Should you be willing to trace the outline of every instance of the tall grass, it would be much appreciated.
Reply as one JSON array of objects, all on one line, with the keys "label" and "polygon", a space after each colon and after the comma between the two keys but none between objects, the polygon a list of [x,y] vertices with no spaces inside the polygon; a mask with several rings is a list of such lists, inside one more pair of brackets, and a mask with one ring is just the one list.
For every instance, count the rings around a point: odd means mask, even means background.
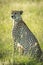
[{"label": "tall grass", "polygon": [[[32,65],[33,64],[33,65],[41,65],[41,63],[39,62],[38,63],[35,60],[32,60],[31,58],[29,62],[29,58],[26,57],[24,56],[22,57],[22,56],[16,56],[16,57],[13,54],[14,53],[14,43],[13,43],[13,38],[12,38],[12,27],[13,27],[13,20],[11,19],[11,12],[12,10],[23,10],[25,12],[23,13],[22,18],[27,25],[34,34],[36,37],[38,39],[41,49],[43,50],[43,2],[42,2],[43,0],[31,0],[31,3],[30,0],[29,1],[28,0],[24,0],[24,1],[22,0],[20,1],[20,0],[18,0],[16,1],[16,0],[0,0],[0,60],[1,62],[0,63],[2,63],[3,64],[4,63],[4,65],[7,65],[3,62],[8,61],[8,63],[12,64],[14,60],[14,63],[18,64],[18,65],[26,65],[27,62],[27,65]],[[37,3],[36,1],[38,1]],[[15,58],[13,59],[13,57]],[[33,1],[35,1],[33,2]],[[40,2],[39,1],[40,1]],[[6,62],[7,63],[7,62]],[[12,62],[12,63],[11,63]]]}]

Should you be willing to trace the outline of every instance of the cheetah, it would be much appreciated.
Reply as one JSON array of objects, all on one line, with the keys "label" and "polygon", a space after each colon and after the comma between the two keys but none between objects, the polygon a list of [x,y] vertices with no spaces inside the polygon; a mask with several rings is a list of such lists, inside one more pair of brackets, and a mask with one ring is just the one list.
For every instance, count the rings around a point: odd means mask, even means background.
[{"label": "cheetah", "polygon": [[[39,45],[39,43],[35,36],[24,22],[22,19],[22,16],[21,16],[23,12],[22,10],[20,11],[15,11],[17,10],[13,11],[12,10],[11,16],[14,21],[14,27],[13,25],[12,35],[14,42],[15,47],[16,49],[19,42],[19,46],[18,49],[19,47],[22,48],[20,46],[24,47],[23,48],[23,52],[24,50],[23,54],[25,55],[29,54],[27,55],[31,55],[31,56],[39,59],[41,57],[42,51]],[[21,51],[21,50],[20,49],[20,51]]]}]

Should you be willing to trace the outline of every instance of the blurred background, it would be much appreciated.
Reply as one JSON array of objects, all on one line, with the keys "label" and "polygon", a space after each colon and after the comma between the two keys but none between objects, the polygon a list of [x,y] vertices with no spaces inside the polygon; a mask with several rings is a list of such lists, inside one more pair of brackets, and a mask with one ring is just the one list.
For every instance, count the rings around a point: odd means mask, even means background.
[{"label": "blurred background", "polygon": [[[10,62],[13,63],[13,59],[14,55],[13,56],[14,50],[14,44],[12,36],[13,20],[11,18],[11,14],[12,10],[22,10],[25,12],[22,14],[22,18],[26,24],[30,29],[36,37],[38,39],[40,47],[41,47],[41,48],[43,52],[43,0],[0,0],[0,65],[1,65],[6,61],[4,60],[9,60],[9,62],[7,61],[4,65],[6,65],[6,63],[9,63]],[[21,62],[22,61],[22,62],[26,63],[25,64],[26,65],[27,60],[29,59],[26,60],[27,56],[26,58],[25,56],[25,58],[20,56],[16,56],[17,58],[15,58],[18,63],[19,63],[20,62]],[[19,59],[19,62],[18,62],[18,57]],[[23,59],[20,61],[20,57],[21,59]],[[8,65],[12,65],[12,64],[8,64]],[[24,59],[26,59],[24,61],[23,60]],[[15,64],[13,64],[13,65],[17,65]],[[37,63],[34,64],[35,65]],[[29,65],[28,63],[27,65]],[[14,61],[15,63],[15,60]],[[32,62],[33,62],[33,61],[32,60]],[[18,65],[20,64],[17,64]],[[22,63],[22,65],[23,65],[23,64]],[[31,64],[30,63],[30,65],[31,65]],[[39,64],[37,64],[37,65],[38,65]]]}]

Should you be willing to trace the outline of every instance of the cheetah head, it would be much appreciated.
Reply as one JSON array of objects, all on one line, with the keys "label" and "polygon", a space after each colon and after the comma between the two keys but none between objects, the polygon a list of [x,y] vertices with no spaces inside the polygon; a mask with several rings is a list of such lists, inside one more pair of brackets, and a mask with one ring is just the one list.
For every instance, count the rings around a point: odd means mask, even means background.
[{"label": "cheetah head", "polygon": [[12,19],[13,19],[17,22],[21,20],[22,19],[21,14],[24,12],[22,11],[18,11],[14,10],[16,11],[12,11],[11,15]]}]

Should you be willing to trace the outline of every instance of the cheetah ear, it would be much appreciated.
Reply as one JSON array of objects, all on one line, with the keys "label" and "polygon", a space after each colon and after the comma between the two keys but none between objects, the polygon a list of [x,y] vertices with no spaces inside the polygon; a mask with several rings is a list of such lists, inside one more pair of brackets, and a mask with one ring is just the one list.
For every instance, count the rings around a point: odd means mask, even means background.
[{"label": "cheetah ear", "polygon": [[21,10],[20,13],[21,14],[24,12]]}]

